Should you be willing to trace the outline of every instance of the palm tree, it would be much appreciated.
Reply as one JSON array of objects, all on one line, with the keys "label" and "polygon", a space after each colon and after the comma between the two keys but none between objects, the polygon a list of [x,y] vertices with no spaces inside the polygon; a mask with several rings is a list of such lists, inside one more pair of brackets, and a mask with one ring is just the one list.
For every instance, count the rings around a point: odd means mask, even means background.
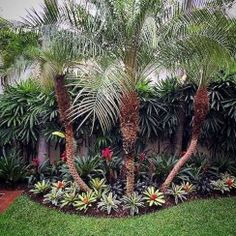
[{"label": "palm tree", "polygon": [[[86,4],[70,5],[68,8],[70,13],[69,18],[73,25],[78,27],[80,25],[78,13],[87,13],[87,22],[91,23],[85,25],[83,21],[81,27],[88,31],[98,35],[98,40],[106,51],[111,55],[110,61],[114,62],[112,67],[117,68],[117,64],[121,64],[119,76],[120,85],[118,91],[120,95],[119,99],[120,113],[119,111],[120,126],[123,142],[123,148],[125,164],[127,172],[126,191],[127,195],[133,194],[135,176],[134,175],[135,164],[134,159],[135,146],[139,129],[139,99],[136,90],[136,83],[143,75],[143,71],[149,70],[149,74],[157,68],[150,67],[153,57],[154,47],[157,42],[149,40],[148,33],[149,23],[156,24],[154,17],[161,15],[164,11],[164,6],[162,1],[150,0],[114,1],[101,0],[103,1],[86,1]],[[105,121],[109,117],[114,117],[109,121],[112,121],[116,114],[116,108],[112,112],[111,108],[108,115],[103,117]],[[85,102],[80,104],[83,108],[75,110],[78,115],[84,111],[84,104],[89,100],[87,96]],[[88,114],[95,108],[91,105],[91,109],[86,109]],[[116,100],[111,103],[116,104]],[[96,94],[100,96],[101,92]],[[93,25],[92,29],[89,27]],[[92,13],[90,9],[93,9]],[[107,123],[103,121],[102,123]]]},{"label": "palm tree", "polygon": [[74,162],[74,134],[72,122],[68,116],[68,112],[71,106],[70,96],[66,84],[66,80],[80,63],[96,54],[98,49],[96,45],[92,40],[87,38],[82,32],[74,28],[62,29],[66,26],[64,23],[62,14],[64,9],[59,6],[56,0],[45,0],[42,6],[42,12],[40,13],[34,10],[31,11],[23,24],[23,29],[27,27],[27,31],[30,30],[38,33],[42,40],[42,45],[37,48],[32,48],[23,54],[27,54],[28,61],[33,69],[31,74],[34,77],[40,78],[41,81],[48,79],[53,81],[61,122],[63,123],[65,130],[67,163],[71,174],[74,179],[83,191],[91,191],[87,184],[83,181],[77,172]]},{"label": "palm tree", "polygon": [[[186,4],[168,8],[164,7],[165,1],[130,0],[131,1],[109,1],[105,0],[99,1],[94,1],[85,1],[81,4],[73,4],[67,5],[67,9],[69,21],[73,26],[80,27],[91,34],[95,34],[102,47],[111,55],[109,61],[122,64],[121,68],[124,73],[121,72],[121,85],[118,91],[121,95],[119,101],[120,111],[119,115],[120,121],[120,128],[123,140],[123,148],[125,164],[127,171],[126,192],[128,196],[133,192],[134,180],[134,151],[139,129],[139,99],[135,88],[138,80],[145,74],[144,71],[149,70],[148,76],[155,71],[163,58],[165,59],[161,66],[167,67],[175,61],[177,61],[179,54],[175,54],[175,57],[168,55],[168,45],[180,38],[184,33],[188,33],[182,41],[189,42],[188,47],[191,48],[190,41],[186,39],[191,32],[185,31],[181,29],[194,29],[194,25],[199,24],[199,20],[208,21],[209,14],[205,16],[201,11],[197,12],[193,15],[189,15],[189,19],[187,22],[184,16]],[[101,96],[102,91],[107,91],[100,88],[95,95],[93,91],[90,95],[91,102],[89,108],[84,108],[88,103],[89,97],[87,96],[74,111],[76,116],[87,114],[86,119],[91,115],[104,113],[103,118],[100,114],[99,120],[102,126],[107,123],[108,117],[110,122],[114,121],[117,113],[117,109],[112,110],[109,106],[108,114],[105,111],[104,106],[92,106],[93,101],[98,101]],[[200,36],[200,32],[195,32],[191,37],[196,41],[201,40]],[[109,105],[118,103],[109,96]],[[84,20],[81,20],[80,14],[83,14]],[[212,35],[206,35],[209,41]],[[185,54],[182,55],[184,62]],[[107,87],[107,82],[104,86]],[[185,53],[188,52],[186,48]],[[173,29],[179,29],[174,31]],[[189,55],[187,54],[187,60]]]},{"label": "palm tree", "polygon": [[[195,24],[194,28],[187,28],[183,29],[187,24],[181,29],[179,27],[179,37],[177,33],[175,38],[166,39],[159,51],[163,60],[169,62],[173,61],[176,63],[169,63],[170,66],[176,67],[177,65],[186,70],[189,77],[193,79],[198,84],[198,88],[194,100],[194,117],[192,125],[192,137],[187,152],[182,156],[169,174],[161,188],[165,191],[169,186],[182,167],[189,159],[196,149],[202,126],[209,110],[209,100],[207,87],[218,71],[224,69],[231,63],[235,50],[235,43],[232,35],[235,35],[235,20],[229,19],[220,12],[213,12],[206,9],[198,11],[194,11],[185,15],[185,20]],[[203,17],[205,21],[201,21]],[[173,24],[173,29],[176,27]]]}]

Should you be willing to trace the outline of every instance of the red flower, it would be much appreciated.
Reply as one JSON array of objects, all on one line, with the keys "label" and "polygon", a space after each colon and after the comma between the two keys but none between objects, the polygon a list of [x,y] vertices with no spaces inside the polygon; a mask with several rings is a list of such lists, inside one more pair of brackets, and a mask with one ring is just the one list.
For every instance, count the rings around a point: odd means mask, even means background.
[{"label": "red flower", "polygon": [[39,162],[38,158],[34,158],[32,161],[32,165],[35,167],[38,167],[39,166]]},{"label": "red flower", "polygon": [[140,155],[140,161],[142,162],[146,159],[146,155],[143,151]]},{"label": "red flower", "polygon": [[61,189],[65,187],[64,186],[63,182],[59,181],[57,183],[57,189]]},{"label": "red flower", "polygon": [[230,189],[232,187],[234,183],[234,179],[228,178],[227,177],[226,183]]},{"label": "red flower", "polygon": [[65,150],[61,155],[61,159],[64,163],[65,162],[67,161],[66,152]]},{"label": "red flower", "polygon": [[150,197],[151,200],[154,201],[156,200],[158,196],[156,194],[152,194]]},{"label": "red flower", "polygon": [[112,160],[113,152],[110,148],[111,147],[106,147],[108,148],[104,148],[102,151],[102,157],[107,160],[110,161]]}]

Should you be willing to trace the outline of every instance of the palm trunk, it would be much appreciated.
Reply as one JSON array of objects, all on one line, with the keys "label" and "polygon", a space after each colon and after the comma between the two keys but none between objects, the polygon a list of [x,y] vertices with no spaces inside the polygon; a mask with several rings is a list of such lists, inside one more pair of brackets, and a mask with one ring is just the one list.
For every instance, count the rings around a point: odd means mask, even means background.
[{"label": "palm trunk", "polygon": [[186,162],[189,160],[196,149],[201,130],[204,121],[209,110],[209,101],[207,88],[203,87],[197,90],[194,100],[194,115],[195,115],[192,127],[192,136],[190,144],[187,151],[179,160],[169,174],[166,179],[161,188],[163,192],[165,192],[172,182],[175,177]]},{"label": "palm trunk", "polygon": [[125,156],[126,177],[126,193],[127,195],[131,195],[133,193],[134,189],[135,173],[134,175],[135,169],[134,156],[136,140],[137,140],[137,136],[139,128],[139,100],[137,95],[135,91],[133,91],[123,96],[121,109],[120,114],[120,118],[121,132],[123,140],[123,149]]},{"label": "palm trunk", "polygon": [[[140,105],[138,96],[135,90],[135,79],[137,63],[137,36],[134,40],[132,45],[126,48],[126,54],[124,60],[125,67],[127,78],[132,84],[127,93],[123,94],[121,106],[120,111],[120,123],[123,145],[123,149],[125,162],[126,174],[126,193],[129,197],[133,193],[134,189],[135,175],[135,146],[139,129],[139,111]],[[128,87],[131,84],[128,82]],[[126,81],[123,82],[126,83]]]},{"label": "palm trunk", "polygon": [[62,75],[55,78],[55,91],[58,105],[61,122],[63,123],[65,128],[66,144],[66,152],[67,164],[69,168],[71,174],[75,181],[83,191],[90,191],[90,189],[87,185],[81,178],[78,173],[75,166],[74,159],[74,135],[72,123],[71,123],[69,119],[68,121],[67,112],[70,107],[70,99],[68,91],[65,85],[65,77],[66,76]]},{"label": "palm trunk", "polygon": [[181,106],[179,112],[179,122],[178,126],[176,130],[175,137],[174,136],[175,140],[175,150],[174,155],[176,156],[180,156],[182,152],[183,138],[184,129],[185,117],[185,113],[184,104],[181,104]]}]

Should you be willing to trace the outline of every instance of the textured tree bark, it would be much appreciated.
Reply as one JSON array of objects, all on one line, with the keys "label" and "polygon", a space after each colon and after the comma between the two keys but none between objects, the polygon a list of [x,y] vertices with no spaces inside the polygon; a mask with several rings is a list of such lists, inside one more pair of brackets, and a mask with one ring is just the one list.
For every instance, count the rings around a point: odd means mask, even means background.
[{"label": "textured tree bark", "polygon": [[165,192],[172,182],[175,177],[186,162],[189,160],[196,149],[201,130],[204,121],[209,110],[209,101],[207,88],[203,87],[204,88],[199,88],[196,93],[194,100],[194,114],[195,116],[193,121],[192,130],[192,136],[190,144],[187,151],[179,160],[169,174],[166,179],[161,188],[163,192]]},{"label": "textured tree bark", "polygon": [[[120,109],[120,123],[123,145],[124,157],[125,161],[126,175],[126,193],[129,197],[133,193],[134,189],[135,175],[135,146],[137,139],[139,128],[139,111],[140,105],[138,96],[135,90],[135,81],[137,62],[137,37],[133,39],[133,44],[129,47],[126,48],[126,54],[124,59],[125,69],[127,76],[127,78],[131,84],[131,89],[130,87],[128,93],[123,94],[122,101]],[[127,81],[124,81],[125,84]]]},{"label": "textured tree bark", "polygon": [[120,114],[120,121],[121,131],[123,142],[123,149],[125,156],[124,155],[125,160],[126,174],[127,174],[126,179],[126,194],[130,196],[133,192],[134,188],[135,174],[134,175],[135,170],[134,155],[135,150],[135,146],[139,129],[139,100],[137,95],[135,91],[133,91],[123,96],[122,107],[121,105]]},{"label": "textured tree bark", "polygon": [[74,135],[72,123],[70,121],[67,116],[67,111],[69,110],[70,106],[70,99],[68,91],[65,85],[65,75],[61,75],[55,78],[55,90],[58,106],[61,121],[64,125],[65,129],[66,143],[66,150],[67,164],[69,168],[71,174],[75,181],[83,191],[90,191],[90,189],[87,185],[81,178],[78,173],[75,166],[74,159]]}]

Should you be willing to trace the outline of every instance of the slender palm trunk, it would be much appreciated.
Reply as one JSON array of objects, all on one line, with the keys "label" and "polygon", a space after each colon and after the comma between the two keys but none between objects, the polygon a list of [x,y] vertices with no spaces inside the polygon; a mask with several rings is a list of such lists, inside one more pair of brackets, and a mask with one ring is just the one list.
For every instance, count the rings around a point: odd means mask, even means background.
[{"label": "slender palm trunk", "polygon": [[81,178],[78,173],[75,166],[74,159],[74,135],[72,123],[68,120],[67,113],[67,112],[70,107],[70,99],[68,91],[65,85],[65,77],[66,76],[62,75],[55,78],[55,91],[61,120],[64,125],[65,129],[66,143],[66,150],[67,164],[69,168],[71,174],[74,179],[81,189],[81,190],[85,191],[89,191],[90,189],[87,185]]},{"label": "slender palm trunk", "polygon": [[124,155],[125,160],[126,174],[126,193],[127,195],[131,195],[133,193],[134,189],[135,173],[134,175],[135,169],[134,156],[136,140],[137,140],[137,136],[139,128],[139,100],[137,95],[135,91],[131,92],[127,93],[129,94],[123,96],[123,99],[120,114],[120,122],[121,130],[123,141],[123,149],[125,156]]},{"label": "slender palm trunk", "polygon": [[185,163],[189,160],[196,149],[201,130],[204,121],[209,110],[209,101],[207,88],[203,87],[200,87],[197,91],[194,100],[194,115],[195,115],[192,127],[192,136],[190,144],[187,151],[179,160],[169,174],[166,179],[161,188],[163,190],[161,191],[166,191],[168,187],[169,187],[173,180]]},{"label": "slender palm trunk", "polygon": [[136,38],[133,45],[127,48],[126,55],[124,61],[127,77],[131,84],[131,88],[129,88],[129,92],[123,94],[121,106],[120,111],[120,122],[123,145],[124,157],[125,161],[126,173],[126,193],[129,197],[133,193],[134,189],[135,175],[135,146],[139,129],[139,111],[140,105],[138,96],[135,90],[135,79],[137,63],[137,47]]}]

